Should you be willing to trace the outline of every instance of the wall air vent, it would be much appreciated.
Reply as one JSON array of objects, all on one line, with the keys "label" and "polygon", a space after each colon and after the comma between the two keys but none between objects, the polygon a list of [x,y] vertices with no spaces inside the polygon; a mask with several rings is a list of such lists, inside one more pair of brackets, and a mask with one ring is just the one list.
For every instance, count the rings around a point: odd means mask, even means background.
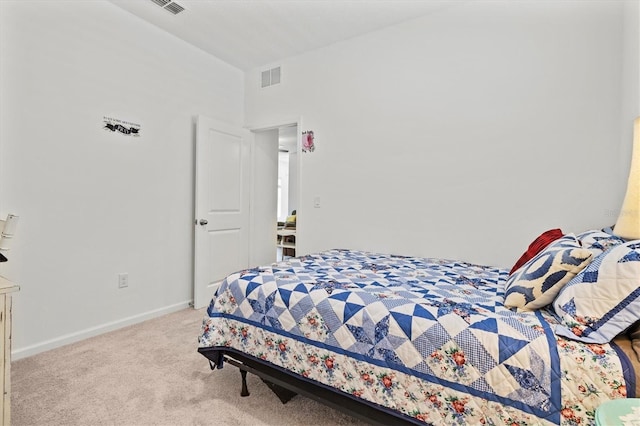
[{"label": "wall air vent", "polygon": [[172,0],[151,0],[152,2],[173,14],[176,15],[181,12],[185,10],[185,7]]},{"label": "wall air vent", "polygon": [[272,69],[263,71],[261,73],[261,87],[264,88],[275,84],[279,84],[281,80],[281,67],[277,67]]}]

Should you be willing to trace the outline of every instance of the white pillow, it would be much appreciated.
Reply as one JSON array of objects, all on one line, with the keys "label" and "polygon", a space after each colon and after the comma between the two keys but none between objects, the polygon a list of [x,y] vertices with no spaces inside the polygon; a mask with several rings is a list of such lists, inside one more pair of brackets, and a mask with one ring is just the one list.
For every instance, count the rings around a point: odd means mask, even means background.
[{"label": "white pillow", "polygon": [[553,305],[556,313],[561,319],[561,324],[556,326],[556,334],[588,343],[606,343],[636,322],[640,316],[640,240],[634,240],[614,247],[596,257],[593,262],[566,285],[557,297]]},{"label": "white pillow", "polygon": [[591,250],[594,254],[594,257],[618,245],[624,244],[626,241],[619,237],[600,230],[590,230],[579,234],[576,236],[584,248]]}]

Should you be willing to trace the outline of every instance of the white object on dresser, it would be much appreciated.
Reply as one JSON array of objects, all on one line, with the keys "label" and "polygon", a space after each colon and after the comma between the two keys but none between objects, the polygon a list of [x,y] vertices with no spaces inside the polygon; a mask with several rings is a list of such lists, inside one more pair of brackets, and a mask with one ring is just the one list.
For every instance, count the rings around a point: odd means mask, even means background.
[{"label": "white object on dresser", "polygon": [[0,350],[0,368],[2,368],[0,375],[0,388],[3,392],[2,398],[0,398],[0,415],[2,419],[2,425],[10,425],[10,412],[11,404],[10,381],[11,349],[11,340],[12,328],[11,321],[12,293],[19,290],[19,286],[12,282],[0,276],[0,342],[2,342],[2,350]]},{"label": "white object on dresser", "polygon": [[6,251],[10,250],[11,241],[12,241],[19,218],[17,215],[9,214],[5,220],[0,220],[0,251]]}]

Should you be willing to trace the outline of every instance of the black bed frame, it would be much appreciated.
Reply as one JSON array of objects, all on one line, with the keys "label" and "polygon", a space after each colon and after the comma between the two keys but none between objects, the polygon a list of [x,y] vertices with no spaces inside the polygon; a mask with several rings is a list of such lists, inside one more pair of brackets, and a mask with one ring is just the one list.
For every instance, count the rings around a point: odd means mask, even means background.
[{"label": "black bed frame", "polygon": [[208,359],[211,369],[222,368],[224,363],[230,364],[240,369],[242,383],[241,396],[249,396],[246,380],[247,372],[253,373],[262,379],[284,404],[298,394],[317,401],[337,410],[374,425],[391,425],[424,424],[416,419],[369,402],[290,372],[284,369],[254,357],[231,348],[199,348],[198,352]]}]

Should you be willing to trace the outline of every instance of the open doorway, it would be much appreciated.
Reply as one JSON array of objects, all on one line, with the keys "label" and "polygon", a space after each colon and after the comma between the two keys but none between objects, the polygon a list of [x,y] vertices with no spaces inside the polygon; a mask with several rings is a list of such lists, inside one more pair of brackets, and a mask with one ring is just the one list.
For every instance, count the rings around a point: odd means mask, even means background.
[{"label": "open doorway", "polygon": [[251,129],[255,136],[252,152],[252,173],[253,179],[251,214],[251,264],[255,266],[268,264],[297,255],[297,222],[299,183],[299,122],[263,128]]},{"label": "open doorway", "polygon": [[297,125],[278,127],[278,178],[277,201],[277,238],[276,242],[277,252],[277,261],[296,256],[298,185],[297,177],[298,155],[297,148],[298,134]]}]

